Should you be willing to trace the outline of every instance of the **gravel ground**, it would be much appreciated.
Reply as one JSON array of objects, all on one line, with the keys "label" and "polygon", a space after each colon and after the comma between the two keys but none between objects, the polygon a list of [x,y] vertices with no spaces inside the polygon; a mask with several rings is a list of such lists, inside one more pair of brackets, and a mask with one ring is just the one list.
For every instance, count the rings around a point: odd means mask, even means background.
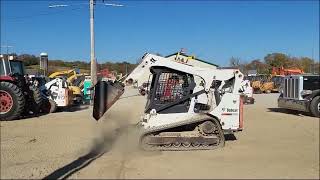
[{"label": "gravel ground", "polygon": [[91,107],[83,107],[72,112],[59,112],[38,117],[7,122],[1,122],[1,179],[16,178],[120,178],[246,178],[298,178],[302,179],[309,178],[319,179],[319,119],[303,114],[278,110],[276,102],[278,94],[269,94],[255,95],[256,103],[252,105],[245,105],[245,130],[236,134],[236,140],[228,140],[224,148],[211,151],[167,152],[144,152],[139,150],[137,146],[137,135],[134,130],[134,126],[138,121],[143,112],[146,97],[136,96],[136,89],[127,89],[125,94],[108,112],[101,121],[97,122],[91,117],[92,111]]}]

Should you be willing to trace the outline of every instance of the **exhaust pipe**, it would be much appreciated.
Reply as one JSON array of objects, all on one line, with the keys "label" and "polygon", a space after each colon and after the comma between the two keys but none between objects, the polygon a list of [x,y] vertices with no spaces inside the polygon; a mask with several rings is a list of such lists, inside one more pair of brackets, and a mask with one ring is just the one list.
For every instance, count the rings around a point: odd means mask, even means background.
[{"label": "exhaust pipe", "polygon": [[94,98],[93,117],[98,121],[104,114],[120,97],[124,92],[124,86],[125,85],[120,82],[116,81],[115,82],[109,81],[98,81],[96,85],[94,87]]}]

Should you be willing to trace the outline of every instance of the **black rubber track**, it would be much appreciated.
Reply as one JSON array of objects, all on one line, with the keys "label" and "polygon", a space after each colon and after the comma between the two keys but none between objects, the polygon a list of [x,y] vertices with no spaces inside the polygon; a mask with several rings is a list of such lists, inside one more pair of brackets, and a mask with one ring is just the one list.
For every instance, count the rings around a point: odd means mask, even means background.
[{"label": "black rubber track", "polygon": [[[151,130],[144,131],[140,137],[140,144],[141,148],[147,151],[180,151],[201,150],[210,150],[218,148],[224,147],[225,143],[224,133],[218,120],[209,116],[204,117],[206,118],[201,119],[189,120],[174,124],[151,129]],[[208,120],[213,122],[216,126],[218,128],[219,140],[219,144],[215,145],[204,146],[194,147],[195,146],[185,147],[181,146],[179,147],[175,147],[169,146],[171,147],[159,146],[155,146],[147,145],[144,138],[155,133],[164,132],[169,129],[189,124],[198,123],[200,123]]]}]

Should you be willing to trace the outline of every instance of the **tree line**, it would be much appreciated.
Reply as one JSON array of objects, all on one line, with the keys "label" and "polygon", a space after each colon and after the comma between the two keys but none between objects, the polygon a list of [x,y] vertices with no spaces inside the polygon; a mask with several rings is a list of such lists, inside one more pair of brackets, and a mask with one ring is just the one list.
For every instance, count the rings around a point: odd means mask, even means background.
[{"label": "tree line", "polygon": [[[320,74],[320,66],[319,62],[312,59],[308,57],[295,57],[287,55],[283,53],[271,53],[264,56],[263,60],[259,59],[254,59],[250,61],[244,61],[239,58],[235,57],[231,57],[229,61],[229,66],[238,68],[245,74],[247,74],[249,70],[256,70],[258,74],[271,74],[272,67],[297,68],[302,69],[306,73],[313,73]],[[124,61],[122,62],[106,62],[97,64],[98,71],[107,68],[111,71],[115,71],[123,74],[130,73],[138,64],[132,64],[128,62]],[[90,62],[80,61],[49,60],[49,67],[58,67],[77,68],[86,70],[90,70]],[[38,66],[40,57],[30,54],[9,54],[15,56],[24,63],[27,68],[31,66]]]},{"label": "tree line", "polygon": [[[136,64],[132,64],[128,62],[124,61],[120,62],[110,62],[98,63],[97,66],[97,71],[107,68],[111,71],[116,71],[117,73],[121,73],[124,74],[129,73],[137,66]],[[75,61],[54,60],[49,60],[48,62],[49,68],[52,67],[66,67],[71,69],[72,68],[77,68],[86,70],[90,70],[90,62],[80,61],[79,60]],[[40,57],[30,54],[19,54],[19,55],[12,53],[14,54],[9,54],[15,56],[17,59],[22,61],[28,70],[28,68],[39,69],[34,67],[35,66],[39,66],[40,62]]]},{"label": "tree line", "polygon": [[297,68],[301,69],[306,73],[320,74],[320,66],[319,61],[316,61],[308,57],[295,57],[287,55],[283,53],[270,53],[265,56],[263,60],[259,59],[254,59],[250,61],[244,61],[239,58],[235,57],[231,57],[229,61],[229,66],[238,68],[245,74],[247,74],[249,70],[256,70],[258,74],[271,74],[272,70],[272,66],[273,67],[281,68],[279,67],[288,68]]}]

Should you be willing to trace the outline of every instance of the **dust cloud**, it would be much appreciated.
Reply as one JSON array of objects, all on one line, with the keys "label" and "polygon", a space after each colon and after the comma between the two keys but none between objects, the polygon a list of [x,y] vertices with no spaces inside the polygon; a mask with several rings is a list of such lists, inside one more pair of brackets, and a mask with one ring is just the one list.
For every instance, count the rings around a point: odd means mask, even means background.
[{"label": "dust cloud", "polygon": [[[109,109],[97,124],[96,131],[97,129],[96,136],[93,140],[90,152],[96,154],[105,153],[113,149],[114,149],[118,152],[125,154],[135,152],[142,152],[139,147],[139,143],[140,131],[136,124],[139,122],[144,109],[144,101],[136,101],[136,96],[131,96],[127,98],[120,99]],[[132,106],[132,102],[134,102],[134,107]]]}]

